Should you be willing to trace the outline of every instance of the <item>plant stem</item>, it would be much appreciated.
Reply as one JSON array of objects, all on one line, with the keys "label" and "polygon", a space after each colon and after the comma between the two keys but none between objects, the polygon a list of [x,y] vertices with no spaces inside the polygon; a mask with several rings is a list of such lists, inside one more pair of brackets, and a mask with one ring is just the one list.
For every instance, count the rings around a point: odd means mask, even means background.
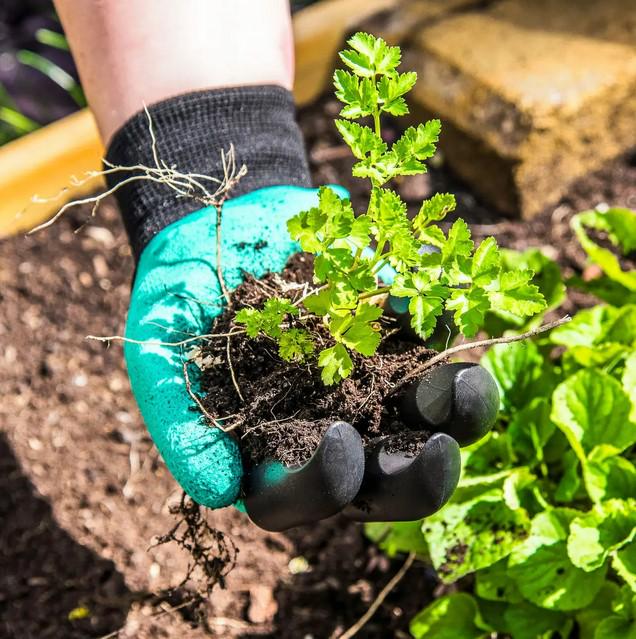
[{"label": "plant stem", "polygon": [[374,113],[374,119],[375,133],[379,136],[377,137],[381,137],[380,112],[377,109]]},{"label": "plant stem", "polygon": [[372,291],[361,293],[358,297],[358,299],[366,299],[387,293],[390,291],[391,286],[387,286],[383,287],[380,287]]}]

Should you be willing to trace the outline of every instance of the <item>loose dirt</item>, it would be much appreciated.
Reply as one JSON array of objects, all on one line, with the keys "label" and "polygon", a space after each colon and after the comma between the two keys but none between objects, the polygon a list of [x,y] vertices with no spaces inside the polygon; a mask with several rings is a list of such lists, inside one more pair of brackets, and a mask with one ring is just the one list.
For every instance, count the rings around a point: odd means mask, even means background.
[{"label": "loose dirt", "polygon": [[[191,598],[196,581],[169,597],[164,591],[179,584],[188,567],[188,556],[172,544],[149,548],[158,536],[169,532],[175,521],[168,508],[179,503],[181,493],[152,446],[129,391],[120,346],[85,342],[85,334],[122,334],[133,269],[122,227],[112,206],[108,206],[77,235],[72,232],[90,215],[88,210],[78,211],[51,229],[30,238],[17,237],[0,242],[0,574],[0,636],[19,639],[95,638],[119,631],[119,639],[172,638],[329,638],[356,621],[403,561],[389,561],[364,539],[359,526],[338,518],[281,535],[260,532],[233,508],[208,514],[209,525],[230,535],[239,549],[235,569],[227,576],[225,589],[216,588],[203,609],[203,621],[187,606],[176,609]],[[413,205],[435,189],[459,193],[459,214],[477,223],[476,234],[495,234],[502,244],[516,248],[543,247],[570,272],[582,272],[585,261],[570,233],[567,220],[576,211],[602,203],[636,207],[636,163],[628,157],[577,185],[560,205],[531,222],[504,221],[480,203],[440,165],[420,180],[400,187]],[[436,585],[429,569],[417,563],[358,636],[376,638],[407,637],[408,619],[429,600]],[[337,182],[353,188],[354,200],[363,196],[348,176],[348,160],[324,158],[340,154],[332,129],[333,104],[326,102],[300,114],[308,138],[315,183]],[[571,296],[568,311],[591,301]]]},{"label": "loose dirt", "polygon": [[[395,321],[387,317],[383,322],[384,338],[376,354],[369,358],[352,353],[354,368],[351,376],[338,385],[326,386],[320,378],[320,371],[314,362],[300,364],[284,362],[278,355],[276,344],[267,337],[251,339],[243,332],[231,338],[228,359],[226,338],[211,339],[203,348],[202,360],[213,363],[204,370],[201,387],[207,393],[203,403],[208,413],[216,418],[231,415],[246,463],[250,466],[272,458],[288,465],[297,465],[307,460],[317,447],[325,430],[335,421],[348,421],[358,430],[366,444],[381,435],[396,434],[408,429],[398,414],[399,394],[387,399],[398,382],[408,373],[431,357],[435,352],[416,342],[403,339]],[[241,327],[233,321],[235,312],[246,307],[261,308],[269,297],[286,297],[294,302],[302,298],[305,289],[285,290],[290,283],[312,285],[313,261],[311,254],[298,254],[291,258],[287,266],[280,275],[267,275],[261,281],[249,277],[232,295],[233,308],[218,318],[209,332],[213,334],[224,334]],[[311,318],[306,325],[327,347],[335,343],[319,320]],[[230,364],[234,372],[234,380],[229,373]]]}]

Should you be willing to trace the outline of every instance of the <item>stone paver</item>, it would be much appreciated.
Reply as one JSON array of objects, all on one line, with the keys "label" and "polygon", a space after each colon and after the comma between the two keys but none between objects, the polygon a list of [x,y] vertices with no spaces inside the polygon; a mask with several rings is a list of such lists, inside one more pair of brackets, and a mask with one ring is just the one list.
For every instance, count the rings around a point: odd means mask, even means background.
[{"label": "stone paver", "polygon": [[451,166],[490,202],[503,211],[532,216],[567,192],[568,183],[636,145],[636,3],[632,0],[532,0],[507,0],[454,13],[420,28],[411,41],[405,67],[417,69],[420,78],[412,99],[425,110],[441,117],[445,124],[441,145]]}]

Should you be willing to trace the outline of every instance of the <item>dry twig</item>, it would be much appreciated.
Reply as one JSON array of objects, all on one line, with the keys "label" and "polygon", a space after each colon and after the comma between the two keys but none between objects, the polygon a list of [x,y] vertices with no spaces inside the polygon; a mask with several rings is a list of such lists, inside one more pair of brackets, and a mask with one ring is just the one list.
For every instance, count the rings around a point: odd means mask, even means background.
[{"label": "dry twig", "polygon": [[204,416],[210,421],[212,425],[226,433],[235,429],[240,423],[240,421],[228,426],[224,426],[206,410],[199,397],[193,391],[187,368],[188,361],[183,361],[183,368],[184,380],[186,385],[186,389],[189,395],[196,404]]},{"label": "dry twig", "polygon": [[245,400],[242,394],[235,375],[234,369],[232,364],[231,353],[231,335],[228,335],[226,345],[227,361],[231,376],[232,381],[236,391],[241,401],[245,404]]},{"label": "dry twig", "polygon": [[341,635],[338,639],[350,639],[357,634],[375,613],[387,596],[405,575],[415,560],[416,553],[410,552],[401,568],[380,592],[376,598],[358,621]]},{"label": "dry twig", "polygon": [[507,336],[496,338],[491,338],[457,345],[441,352],[436,355],[411,371],[396,385],[392,392],[393,393],[402,387],[413,378],[439,362],[457,353],[482,347],[487,347],[498,344],[506,344],[524,340],[535,336],[553,329],[570,321],[571,317],[566,315],[562,318],[548,323],[539,327],[517,335]]}]

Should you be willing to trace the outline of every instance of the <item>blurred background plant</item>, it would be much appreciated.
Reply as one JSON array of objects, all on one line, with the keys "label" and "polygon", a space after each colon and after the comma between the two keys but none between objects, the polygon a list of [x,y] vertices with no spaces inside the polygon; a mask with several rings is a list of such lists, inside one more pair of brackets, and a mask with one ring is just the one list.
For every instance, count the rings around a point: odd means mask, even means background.
[{"label": "blurred background plant", "polygon": [[8,142],[72,112],[86,104],[69,49],[58,19],[50,2],[43,0],[4,0],[0,6],[0,145]]}]

